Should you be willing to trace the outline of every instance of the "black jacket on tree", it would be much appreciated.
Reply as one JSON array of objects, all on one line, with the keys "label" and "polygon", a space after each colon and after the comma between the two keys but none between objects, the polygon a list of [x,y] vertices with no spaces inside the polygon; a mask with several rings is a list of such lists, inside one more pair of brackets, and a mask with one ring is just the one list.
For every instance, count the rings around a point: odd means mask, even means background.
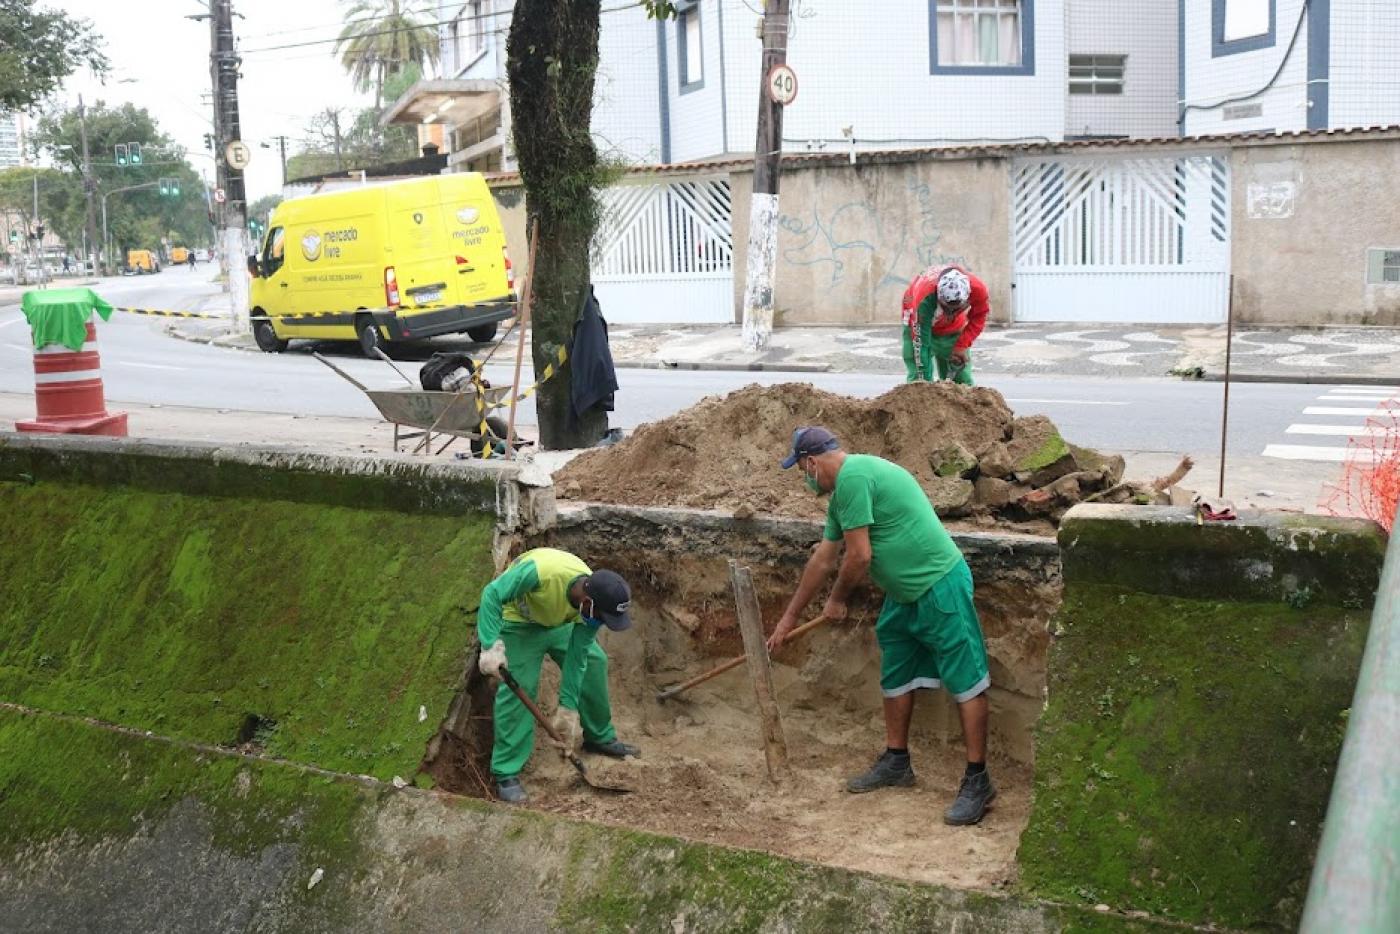
[{"label": "black jacket on tree", "polygon": [[574,327],[570,356],[571,374],[571,415],[576,422],[587,412],[597,406],[608,412],[614,411],[614,394],[618,387],[614,365],[608,342],[607,325],[590,283],[584,296]]}]

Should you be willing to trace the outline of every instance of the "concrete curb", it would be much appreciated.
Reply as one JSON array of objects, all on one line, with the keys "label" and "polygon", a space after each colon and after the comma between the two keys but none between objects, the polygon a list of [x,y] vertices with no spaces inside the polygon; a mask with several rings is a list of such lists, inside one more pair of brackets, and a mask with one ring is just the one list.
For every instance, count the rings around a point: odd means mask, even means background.
[{"label": "concrete curb", "polygon": [[[1241,374],[1231,373],[1230,383],[1284,384],[1346,385],[1389,386],[1400,385],[1400,375],[1389,377],[1362,375],[1310,375],[1266,373],[1262,374]],[[1209,372],[1197,379],[1183,377],[1182,381],[1224,382],[1225,378],[1223,373]]]}]

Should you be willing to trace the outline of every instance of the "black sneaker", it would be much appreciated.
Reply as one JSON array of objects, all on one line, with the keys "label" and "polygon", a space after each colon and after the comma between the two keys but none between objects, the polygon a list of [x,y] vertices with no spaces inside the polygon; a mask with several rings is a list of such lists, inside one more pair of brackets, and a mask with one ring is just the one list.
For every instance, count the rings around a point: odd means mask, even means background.
[{"label": "black sneaker", "polygon": [[585,741],[582,747],[585,751],[619,759],[630,757],[640,757],[640,748],[615,739],[605,743]]},{"label": "black sneaker", "polygon": [[867,772],[849,779],[846,786],[847,790],[852,793],[862,793],[871,791],[881,787],[907,787],[915,784],[915,776],[909,756],[897,757],[886,751]]},{"label": "black sneaker", "polygon": [[944,815],[945,824],[958,826],[976,824],[982,819],[990,802],[996,797],[996,791],[992,783],[988,772],[984,771],[973,775],[964,775],[957,798]]},{"label": "black sneaker", "polygon": [[496,788],[497,797],[505,803],[516,804],[523,804],[529,799],[518,777],[512,775],[511,777],[499,779]]}]

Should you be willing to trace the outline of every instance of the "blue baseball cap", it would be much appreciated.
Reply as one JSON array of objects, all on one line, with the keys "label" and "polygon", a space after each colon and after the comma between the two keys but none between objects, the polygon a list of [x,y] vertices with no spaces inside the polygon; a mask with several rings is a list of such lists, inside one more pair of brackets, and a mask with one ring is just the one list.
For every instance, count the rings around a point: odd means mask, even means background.
[{"label": "blue baseball cap", "polygon": [[797,429],[793,434],[791,454],[781,462],[781,467],[786,470],[796,465],[801,458],[816,455],[838,449],[840,444],[831,432],[820,426],[810,426]]}]

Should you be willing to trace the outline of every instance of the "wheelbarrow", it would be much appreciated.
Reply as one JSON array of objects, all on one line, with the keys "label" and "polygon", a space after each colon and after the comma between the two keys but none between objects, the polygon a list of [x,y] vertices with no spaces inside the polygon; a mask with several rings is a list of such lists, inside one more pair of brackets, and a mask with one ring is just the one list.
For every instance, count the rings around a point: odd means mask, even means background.
[{"label": "wheelbarrow", "polygon": [[[313,357],[363,392],[375,406],[383,418],[394,425],[393,450],[398,453],[401,442],[419,439],[412,452],[425,451],[440,454],[458,438],[471,438],[473,453],[480,455],[487,445],[504,445],[508,426],[500,419],[478,410],[478,395],[486,411],[493,411],[509,396],[510,387],[485,388],[483,394],[473,385],[460,392],[433,391],[416,388],[392,389],[370,389],[317,352]],[[435,452],[431,448],[440,435],[449,437]],[[487,435],[480,433],[483,419],[486,423]]]}]

